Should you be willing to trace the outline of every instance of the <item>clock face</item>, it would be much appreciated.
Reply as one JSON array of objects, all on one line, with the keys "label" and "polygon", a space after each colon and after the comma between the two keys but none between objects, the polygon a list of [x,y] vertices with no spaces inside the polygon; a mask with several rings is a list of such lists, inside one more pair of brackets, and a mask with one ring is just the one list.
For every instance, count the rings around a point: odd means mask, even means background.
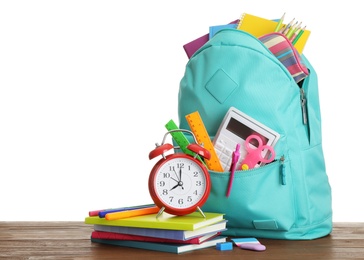
[{"label": "clock face", "polygon": [[197,207],[203,204],[207,199],[210,189],[210,181],[208,173],[205,167],[201,163],[189,156],[183,155],[173,155],[165,159],[161,159],[152,170],[149,182],[149,188],[152,196],[158,206],[166,208],[166,212],[177,215],[193,213]]}]

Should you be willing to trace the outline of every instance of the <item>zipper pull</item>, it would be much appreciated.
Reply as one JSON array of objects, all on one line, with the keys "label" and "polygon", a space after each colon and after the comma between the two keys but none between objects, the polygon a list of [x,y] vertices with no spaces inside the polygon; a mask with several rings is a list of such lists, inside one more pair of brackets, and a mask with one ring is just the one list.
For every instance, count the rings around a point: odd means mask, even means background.
[{"label": "zipper pull", "polygon": [[304,91],[302,87],[300,87],[300,92],[301,106],[302,110],[303,124],[306,125],[307,123],[307,109],[306,104],[307,102]]},{"label": "zipper pull", "polygon": [[286,177],[285,166],[284,162],[285,160],[284,156],[281,156],[280,161],[280,170],[282,181],[282,185],[286,185]]}]

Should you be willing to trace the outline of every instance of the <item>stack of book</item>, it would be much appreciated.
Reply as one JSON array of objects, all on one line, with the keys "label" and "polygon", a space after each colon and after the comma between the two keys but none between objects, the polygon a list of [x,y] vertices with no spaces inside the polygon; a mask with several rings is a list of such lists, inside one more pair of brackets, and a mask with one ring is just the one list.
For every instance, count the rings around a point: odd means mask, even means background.
[{"label": "stack of book", "polygon": [[98,215],[92,214],[85,218],[84,223],[92,225],[94,229],[91,234],[91,242],[120,246],[175,253],[181,253],[205,248],[214,246],[218,243],[226,242],[226,237],[221,236],[221,232],[226,230],[226,221],[223,214],[208,212],[204,212],[206,219],[198,211],[184,216],[177,216],[164,213],[157,217],[157,213],[108,220],[101,210]]}]

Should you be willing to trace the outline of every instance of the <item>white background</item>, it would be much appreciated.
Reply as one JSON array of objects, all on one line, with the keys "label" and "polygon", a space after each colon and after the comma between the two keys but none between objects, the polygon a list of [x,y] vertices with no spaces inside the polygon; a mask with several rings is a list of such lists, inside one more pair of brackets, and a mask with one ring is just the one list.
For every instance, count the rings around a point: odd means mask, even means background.
[{"label": "white background", "polygon": [[25,220],[83,220],[90,210],[148,203],[152,202],[148,193],[147,182],[150,170],[155,161],[149,161],[148,154],[163,137],[165,123],[171,119],[177,120],[177,98],[179,83],[188,60],[182,45],[208,32],[208,26],[224,24],[236,19],[244,12],[272,19],[280,18],[286,11],[285,23],[294,18],[303,22],[312,33],[303,52],[318,72],[323,132],[323,144],[327,170],[333,194],[334,221],[364,221],[363,198],[363,133],[363,43],[358,39],[363,23],[360,1],[353,0],[321,2],[316,0],[296,1],[271,0],[263,1],[200,0],[84,1],[15,1],[0,1],[0,221]]}]

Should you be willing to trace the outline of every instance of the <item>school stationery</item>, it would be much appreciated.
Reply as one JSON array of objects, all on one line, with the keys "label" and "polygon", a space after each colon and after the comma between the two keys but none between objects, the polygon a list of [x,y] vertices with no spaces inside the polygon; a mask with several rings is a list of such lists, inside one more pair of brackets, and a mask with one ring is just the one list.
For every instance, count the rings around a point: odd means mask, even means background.
[{"label": "school stationery", "polygon": [[94,230],[97,231],[109,232],[125,234],[140,236],[145,236],[164,239],[183,240],[187,240],[191,239],[195,237],[202,236],[213,233],[221,232],[226,230],[226,220],[223,220],[216,223],[194,230],[171,230],[151,228],[128,227],[118,226],[110,226],[94,224]]},{"label": "school stationery", "polygon": [[226,194],[227,197],[231,196],[230,195],[231,190],[235,173],[235,172],[239,158],[240,158],[240,144],[238,143],[235,150],[232,154],[232,160],[230,170],[230,175],[228,188]]},{"label": "school stationery", "polygon": [[256,251],[265,251],[266,249],[266,247],[259,242],[256,238],[234,238],[230,239],[234,242],[234,244],[238,246],[239,248],[244,249]]},{"label": "school stationery", "polygon": [[285,16],[285,13],[284,13],[281,18],[278,22],[274,31],[277,32],[280,30],[281,26]]},{"label": "school stationery", "polygon": [[91,234],[91,238],[105,239],[120,240],[140,241],[151,242],[167,243],[182,244],[200,244],[210,239],[219,235],[221,234],[219,232],[215,232],[200,236],[186,240],[165,239],[161,238],[152,237],[135,235],[124,234],[118,233],[99,231],[93,231]]},{"label": "school stationery", "polygon": [[111,212],[106,214],[105,217],[106,220],[115,220],[120,219],[137,216],[146,215],[156,213],[161,209],[159,207],[154,205],[155,206],[146,207],[135,209],[125,211]]},{"label": "school stationery", "polygon": [[[230,107],[221,122],[213,141],[214,146],[225,171],[228,171],[231,164],[231,155],[235,148],[237,143],[240,144],[240,158],[236,164],[237,168],[241,169],[243,160],[247,152],[245,148],[245,140],[252,134],[256,134],[260,136],[264,145],[268,145],[272,147],[278,142],[280,135],[272,129],[234,107]],[[261,156],[265,157],[267,155],[268,151],[266,149]]]},{"label": "school stationery", "polygon": [[[183,45],[183,48],[188,58],[192,57],[193,54],[209,40],[209,33],[206,34]],[[229,23],[231,24],[235,24],[235,28],[240,19],[238,19],[231,22]]]},{"label": "school stationery", "polygon": [[236,28],[237,24],[233,23],[232,24],[220,25],[210,26],[209,29],[209,39],[210,39],[219,31],[223,29],[232,28]]},{"label": "school stationery", "polygon": [[147,242],[137,241],[119,240],[115,240],[101,239],[91,238],[91,242],[119,246],[136,248],[148,250],[159,251],[179,254],[182,253],[202,249],[210,247],[216,246],[217,243],[226,242],[226,237],[222,236],[218,236],[218,237],[208,240],[203,243],[199,244],[179,244],[165,243]]},{"label": "school stationery", "polygon": [[204,212],[206,218],[201,217],[200,212],[194,212],[187,215],[181,216],[177,216],[166,213],[163,213],[158,219],[156,214],[152,214],[121,219],[113,220],[107,220],[103,218],[95,217],[86,217],[84,223],[87,224],[93,224],[112,226],[136,227],[145,228],[153,228],[173,230],[195,230],[199,228],[205,227],[221,221],[225,218],[223,213]]},{"label": "school stationery", "polygon": [[[114,208],[102,210],[96,211],[90,211],[89,217],[90,216],[97,216],[97,215],[101,218],[103,218],[109,213],[120,212],[133,210],[137,209],[148,208],[155,206],[155,204],[145,204],[147,205],[142,205],[127,207]],[[97,211],[97,214],[96,213]]]},{"label": "school stationery", "polygon": [[198,143],[203,145],[203,147],[207,149],[210,153],[210,158],[205,159],[205,162],[210,170],[221,172],[223,171],[221,164],[214,147],[209,135],[205,127],[202,119],[198,111],[196,111],[185,116],[190,128],[194,134]]},{"label": "school stationery", "polygon": [[308,76],[309,72],[306,66],[302,60],[300,55],[299,55],[289,39],[285,36],[279,33],[270,33],[258,38],[276,57],[287,69],[290,73],[296,82],[296,84]]},{"label": "school stationery", "polygon": [[[248,136],[244,144],[246,149],[247,153],[243,161],[242,162],[242,170],[246,170],[255,168],[258,164],[258,163],[269,163],[273,161],[275,157],[275,153],[273,148],[272,147],[272,146],[267,145],[263,145],[263,142],[261,137],[255,134],[251,134],[253,135]],[[259,166],[264,165],[262,164]]]},{"label": "school stationery", "polygon": [[[235,172],[234,185],[229,197],[225,197],[230,175],[229,169],[223,172],[209,171],[212,185],[211,191],[208,199],[202,207],[203,211],[224,213],[227,220],[227,230],[222,233],[226,235],[244,237],[259,237],[279,239],[315,239],[329,234],[332,229],[332,214],[331,189],[326,172],[324,156],[322,146],[321,119],[317,77],[315,69],[303,54],[302,59],[310,72],[306,78],[297,83],[286,67],[257,37],[243,30],[225,29],[218,32],[191,57],[186,65],[185,71],[180,83],[178,94],[178,107],[179,127],[187,130],[189,126],[185,116],[198,110],[211,139],[213,139],[227,111],[233,107],[278,133],[280,137],[274,146],[275,160],[262,166],[245,171],[241,170]],[[270,28],[270,33],[275,31],[275,21]],[[258,38],[266,32],[260,32]]]},{"label": "school stationery", "polygon": [[[269,33],[272,33],[276,31],[276,28],[279,22],[250,14],[245,12],[241,17],[240,21],[237,26],[237,29],[242,30],[258,38]],[[301,36],[294,45],[300,55],[301,55],[306,44],[311,32],[308,30],[304,30]],[[288,24],[281,23],[283,26],[283,31],[279,31],[283,34],[285,34],[285,29],[289,30],[290,26],[289,25],[293,23],[294,20],[290,20],[292,21]]]}]

